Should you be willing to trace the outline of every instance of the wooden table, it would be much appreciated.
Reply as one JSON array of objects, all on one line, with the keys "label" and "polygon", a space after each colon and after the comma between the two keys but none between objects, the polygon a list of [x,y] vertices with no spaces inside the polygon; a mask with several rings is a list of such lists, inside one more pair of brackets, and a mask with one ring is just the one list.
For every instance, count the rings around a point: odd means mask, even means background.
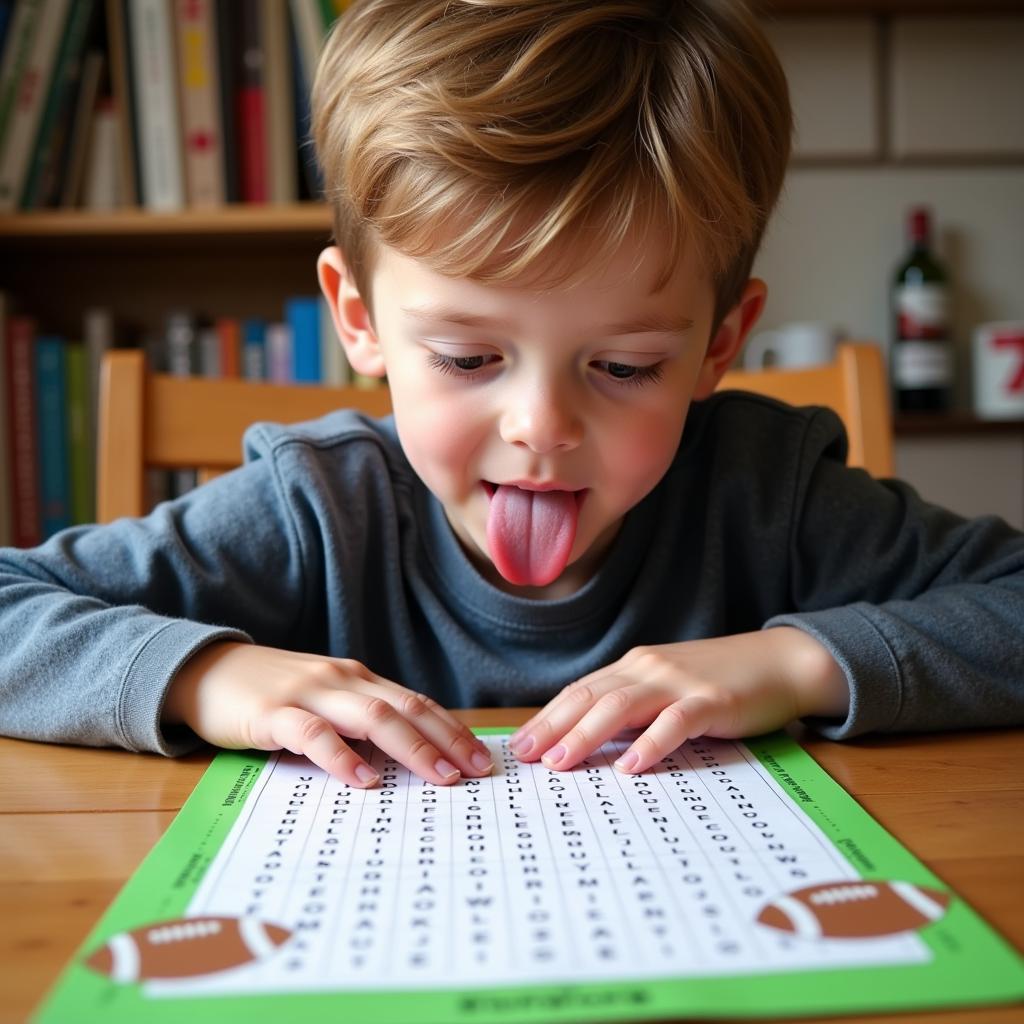
[{"label": "wooden table", "polygon": [[[117,751],[61,747],[0,738],[0,1022],[23,1022],[115,895],[172,820],[210,761],[209,751],[176,760]],[[887,828],[1019,950],[1024,950],[1024,730],[1001,730],[919,737],[871,738],[837,745],[796,729],[795,734],[819,763]],[[852,1019],[898,1024],[1008,1024],[1024,1019],[1021,1006]],[[517,725],[529,717],[526,708],[461,712],[471,725]]]}]

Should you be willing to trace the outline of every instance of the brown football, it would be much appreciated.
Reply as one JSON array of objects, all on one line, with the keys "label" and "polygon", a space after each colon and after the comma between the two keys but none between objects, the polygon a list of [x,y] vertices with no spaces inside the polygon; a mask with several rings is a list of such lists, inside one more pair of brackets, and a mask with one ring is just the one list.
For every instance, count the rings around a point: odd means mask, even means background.
[{"label": "brown football", "polygon": [[196,917],[163,921],[116,934],[86,959],[85,964],[93,970],[124,984],[150,979],[190,978],[222,971],[268,957],[290,937],[291,932],[285,928],[248,917]]},{"label": "brown football", "polygon": [[942,917],[951,901],[949,893],[901,881],[856,881],[846,880],[808,886],[778,897],[762,909],[757,919],[760,923],[801,938],[870,938],[887,936],[918,929]]}]

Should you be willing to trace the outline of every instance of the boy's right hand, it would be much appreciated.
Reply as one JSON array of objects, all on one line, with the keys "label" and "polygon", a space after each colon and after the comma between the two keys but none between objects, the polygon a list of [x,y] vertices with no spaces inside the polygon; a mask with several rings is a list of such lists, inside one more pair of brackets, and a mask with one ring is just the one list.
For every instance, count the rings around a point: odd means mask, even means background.
[{"label": "boy's right hand", "polygon": [[340,737],[367,739],[422,778],[443,786],[457,781],[462,773],[479,778],[493,771],[491,755],[470,729],[430,698],[372,673],[358,661],[299,653],[224,640],[201,649],[182,666],[169,687],[160,720],[164,726],[183,723],[208,742],[224,748],[286,749],[304,755],[321,769],[349,784],[363,789],[376,784],[380,776]]}]

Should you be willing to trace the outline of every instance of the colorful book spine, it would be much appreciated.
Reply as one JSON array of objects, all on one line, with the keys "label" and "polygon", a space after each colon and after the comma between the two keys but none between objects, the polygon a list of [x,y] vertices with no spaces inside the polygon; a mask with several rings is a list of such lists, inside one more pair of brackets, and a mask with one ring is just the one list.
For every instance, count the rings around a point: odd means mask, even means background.
[{"label": "colorful book spine", "polygon": [[258,8],[255,3],[242,4],[239,27],[240,36],[239,61],[236,77],[236,111],[242,200],[251,203],[264,203],[268,200],[265,124],[265,95],[261,27]]},{"label": "colorful book spine", "polygon": [[292,351],[292,380],[297,383],[320,383],[322,379],[320,353],[319,303],[317,297],[295,297],[285,301],[285,320],[291,329]]},{"label": "colorful book spine", "polygon": [[242,335],[242,375],[245,380],[262,381],[268,378],[267,354],[266,349],[266,323],[260,318],[248,318],[243,321],[241,329]]},{"label": "colorful book spine", "polygon": [[235,379],[242,376],[242,359],[241,324],[236,318],[228,317],[221,317],[216,319],[214,326],[218,340],[220,356],[220,368],[222,377]]},{"label": "colorful book spine", "polygon": [[20,201],[21,209],[31,209],[43,206],[53,174],[51,168],[59,159],[64,140],[68,134],[77,88],[81,78],[84,51],[92,28],[97,0],[77,0],[71,7],[52,75]]},{"label": "colorful book spine", "polygon": [[292,383],[292,339],[290,326],[286,323],[272,323],[267,325],[266,332],[266,340],[268,379],[275,383],[283,384]]},{"label": "colorful book spine", "polygon": [[8,320],[7,343],[7,374],[12,501],[12,541],[18,547],[32,547],[41,542],[39,494],[38,455],[33,347],[36,327],[34,320],[25,316],[11,316]]},{"label": "colorful book spine", "polygon": [[45,540],[71,524],[71,502],[68,445],[66,375],[66,344],[63,337],[44,335],[36,338],[34,352],[36,395],[36,422],[38,437],[41,533]]},{"label": "colorful book spine", "polygon": [[179,74],[187,201],[190,206],[221,206],[225,201],[222,143],[223,134],[219,101],[220,91],[217,58],[215,15],[212,0],[176,0]]},{"label": "colorful book spine", "polygon": [[129,35],[135,92],[135,128],[140,154],[143,206],[154,211],[178,211],[185,207],[185,194],[173,39],[170,7],[162,0],[129,0]]},{"label": "colorful book spine", "polygon": [[91,522],[94,518],[94,478],[92,449],[90,441],[88,358],[84,344],[69,344],[65,350],[68,464],[70,487],[70,514],[73,525]]},{"label": "colorful book spine", "polygon": [[66,24],[70,0],[49,0],[41,6],[39,19],[30,47],[0,151],[0,211],[14,210],[20,201],[36,137]]}]

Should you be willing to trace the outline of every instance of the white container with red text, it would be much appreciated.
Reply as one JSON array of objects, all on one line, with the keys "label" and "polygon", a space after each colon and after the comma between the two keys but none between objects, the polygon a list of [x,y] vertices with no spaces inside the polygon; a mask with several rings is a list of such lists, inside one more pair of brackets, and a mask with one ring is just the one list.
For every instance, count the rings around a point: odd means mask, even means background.
[{"label": "white container with red text", "polygon": [[1024,419],[1024,320],[983,323],[976,326],[973,335],[973,373],[974,411],[980,419]]}]

